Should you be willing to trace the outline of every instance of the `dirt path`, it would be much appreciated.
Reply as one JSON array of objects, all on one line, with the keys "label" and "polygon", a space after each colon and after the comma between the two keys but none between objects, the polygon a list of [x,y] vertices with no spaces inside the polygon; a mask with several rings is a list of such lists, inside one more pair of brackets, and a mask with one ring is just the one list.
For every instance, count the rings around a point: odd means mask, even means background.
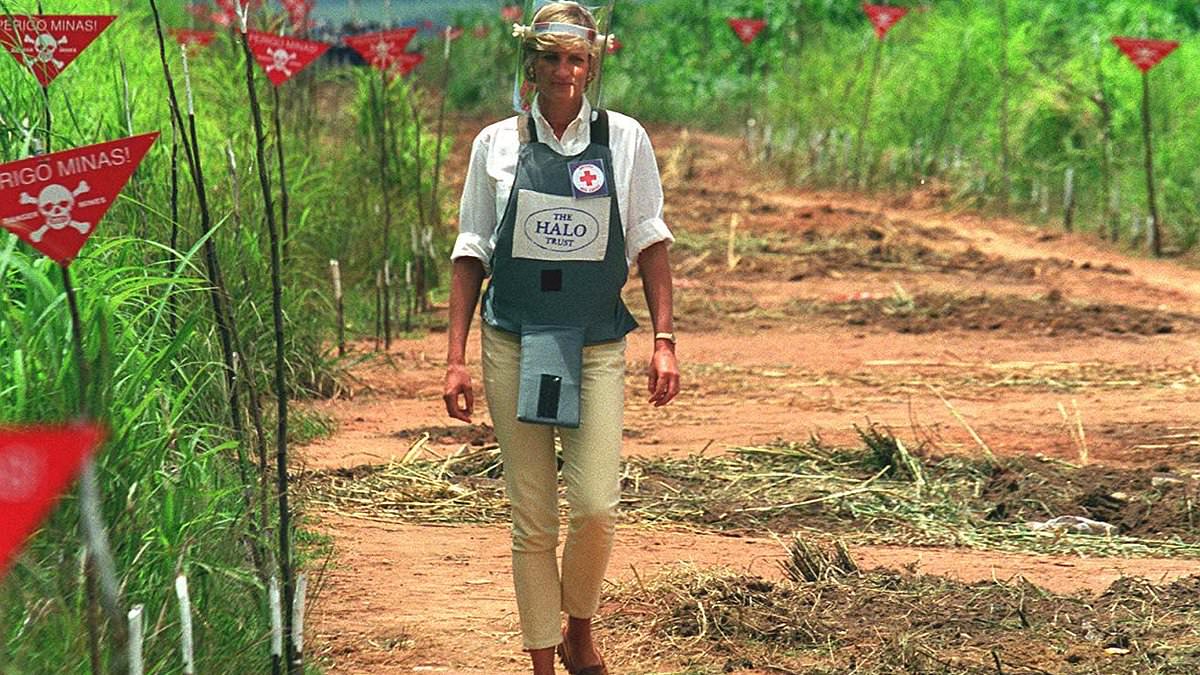
[{"label": "dirt path", "polygon": [[[1017,223],[923,208],[926,193],[882,200],[786,189],[740,168],[736,141],[694,134],[688,147],[674,130],[654,131],[668,185],[668,218],[680,239],[673,252],[685,390],[674,405],[658,411],[643,404],[642,360],[650,351],[644,330],[630,339],[626,452],[631,456],[680,456],[817,436],[832,444],[855,442],[854,425],[874,421],[926,442],[931,453],[977,455],[980,439],[998,455],[1041,455],[1076,461],[1082,445],[1064,423],[1063,410],[1086,430],[1084,443],[1093,463],[1200,471],[1200,318],[1200,273],[1174,262],[1132,258],[1084,235],[1063,235]],[[509,574],[507,527],[500,525],[448,527],[364,520],[320,510],[312,515],[317,528],[331,535],[337,555],[311,619],[321,655],[333,673],[523,673]],[[463,446],[492,443],[488,427],[451,424],[440,408],[445,335],[438,333],[396,345],[391,354],[355,370],[342,397],[313,405],[339,423],[336,435],[304,448],[302,461],[311,470],[399,461],[423,436],[421,456],[444,457]],[[975,581],[1020,576],[1057,593],[1095,593],[1123,574],[1166,580],[1198,571],[1196,561],[1157,559],[1085,559],[926,548],[858,547],[852,553],[861,563]],[[775,539],[622,526],[611,571],[613,584],[633,583],[681,561],[778,577],[783,548]],[[602,632],[616,672],[661,672],[659,664],[622,661],[621,636]],[[637,314],[646,315],[636,280],[625,295]],[[735,265],[729,256],[729,220],[736,212],[740,221],[734,236]],[[488,420],[482,400],[477,420]],[[468,353],[479,353],[476,334]]]}]

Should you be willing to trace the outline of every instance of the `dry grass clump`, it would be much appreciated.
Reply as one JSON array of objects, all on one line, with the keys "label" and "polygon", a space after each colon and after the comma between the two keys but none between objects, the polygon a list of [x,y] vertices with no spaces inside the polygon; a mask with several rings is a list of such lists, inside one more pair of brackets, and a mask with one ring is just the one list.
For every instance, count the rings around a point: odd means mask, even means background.
[{"label": "dry grass clump", "polygon": [[[931,458],[923,447],[910,448],[886,429],[872,426],[859,430],[863,448],[831,448],[817,441],[739,448],[715,457],[631,458],[622,469],[621,519],[629,523],[760,534],[821,533],[842,537],[850,542],[961,547],[1046,554],[1200,557],[1200,537],[1193,506],[1200,501],[1200,479],[1169,471],[1075,466],[1013,457],[994,464],[959,457]],[[311,503],[342,514],[366,518],[426,523],[504,523],[509,517],[498,450],[494,445],[431,460],[417,460],[424,435],[403,458],[385,465],[309,473],[301,483]],[[1080,516],[1114,525],[1118,534],[1109,536],[1043,531],[1029,525],[1059,516]]]},{"label": "dry grass clump", "polygon": [[788,547],[788,557],[779,563],[786,577],[794,582],[810,582],[827,581],[860,573],[859,566],[852,558],[844,542],[840,540],[835,541],[831,550],[827,551],[818,545],[797,534]]},{"label": "dry grass clump", "polygon": [[[410,451],[404,459],[377,466],[363,466],[308,473],[301,482],[306,500],[312,506],[344,515],[374,520],[432,523],[483,523],[502,522],[510,517],[500,473],[499,451],[496,445],[467,452],[465,444],[460,452],[438,461],[415,461],[409,458],[416,455]],[[423,443],[419,439],[414,449]]]},{"label": "dry grass clump", "polygon": [[[607,596],[602,620],[608,630],[622,634],[621,654],[627,662],[647,666],[629,672],[662,672],[666,666],[695,674],[738,671],[880,675],[895,673],[1089,673],[1191,673],[1200,667],[1200,593],[1200,576],[1158,586],[1142,579],[1121,579],[1098,598],[1054,595],[1021,579],[968,584],[943,577],[903,574],[883,569],[813,579],[789,577],[776,581],[725,570],[706,570],[682,566],[663,571],[657,577],[618,586]],[[811,543],[795,539],[789,546],[789,559],[809,559],[813,549]]]}]

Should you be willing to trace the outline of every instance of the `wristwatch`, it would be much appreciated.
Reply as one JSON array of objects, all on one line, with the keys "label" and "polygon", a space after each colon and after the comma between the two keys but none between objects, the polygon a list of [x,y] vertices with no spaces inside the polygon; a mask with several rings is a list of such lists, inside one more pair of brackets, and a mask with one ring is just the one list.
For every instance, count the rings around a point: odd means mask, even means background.
[{"label": "wristwatch", "polygon": [[654,336],[655,341],[660,339],[670,341],[674,345],[676,342],[676,335],[672,332],[656,332]]}]

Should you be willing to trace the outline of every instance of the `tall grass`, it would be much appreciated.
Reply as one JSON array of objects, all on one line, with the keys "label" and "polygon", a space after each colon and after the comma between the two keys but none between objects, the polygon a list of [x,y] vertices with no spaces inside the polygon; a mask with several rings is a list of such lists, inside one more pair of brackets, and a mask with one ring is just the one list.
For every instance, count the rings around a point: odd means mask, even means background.
[{"label": "tall grass", "polygon": [[[1011,194],[1003,195],[999,122],[1001,97],[999,13],[997,0],[900,0],[912,10],[887,36],[861,167],[851,166],[876,39],[858,3],[823,0],[657,0],[619,3],[615,30],[626,48],[606,61],[605,102],[644,120],[741,131],[747,119],[754,117],[765,157],[795,182],[823,186],[857,186],[856,174],[866,175],[869,189],[903,190],[934,183],[958,202],[982,208],[999,207],[1006,195],[1019,214],[1051,221],[1061,220],[1064,175],[1074,169],[1078,224],[1106,233],[1115,228],[1123,241],[1143,243],[1147,199],[1142,160],[1140,72],[1108,41],[1115,34],[1181,40],[1182,47],[1151,72],[1156,171],[1166,247],[1190,250],[1200,238],[1200,209],[1194,196],[1200,184],[1200,156],[1193,148],[1200,122],[1191,112],[1200,104],[1200,75],[1193,66],[1200,48],[1200,11],[1191,0],[1009,0]],[[455,104],[500,114],[511,77],[513,40],[495,28],[485,41],[465,36],[459,79],[449,90]],[[1114,214],[1107,214],[1102,179],[1105,119],[1092,97],[1097,94],[1109,103]],[[728,17],[763,17],[769,26],[750,46],[743,46],[725,22]],[[459,17],[464,26],[499,23],[490,13]]]},{"label": "tall grass", "polygon": [[[244,498],[221,350],[213,319],[202,249],[205,240],[215,244],[242,339],[238,384],[263,396],[269,392],[272,346],[269,252],[262,202],[249,187],[257,184],[242,55],[228,34],[189,61],[213,227],[200,232],[196,195],[184,162],[179,181],[178,223],[171,219],[171,121],[148,3],[137,0],[80,0],[67,7],[44,1],[45,11],[120,15],[119,19],[50,87],[56,150],[159,129],[163,135],[72,267],[83,319],[93,407],[113,431],[97,460],[104,508],[126,606],[146,605],[148,673],[178,671],[178,616],[171,585],[177,573],[187,573],[194,607],[198,672],[262,672],[270,669],[268,596],[247,548],[253,515]],[[371,165],[360,161],[372,139],[358,133],[357,121],[369,113],[357,84],[366,73],[320,66],[281,90],[285,138],[287,170],[291,199],[291,241],[283,282],[286,388],[293,397],[328,395],[338,366],[332,354],[333,317],[326,272],[330,257],[341,259],[349,294],[360,296],[376,262],[373,202],[380,189]],[[66,302],[55,265],[4,232],[0,243],[0,424],[72,419],[79,405]],[[69,493],[0,584],[0,673],[87,672],[89,663],[77,499]],[[392,185],[406,233],[411,218],[421,225],[417,250],[427,257],[447,244],[427,201],[434,144],[415,127],[414,114],[430,117],[424,96],[398,84],[407,112],[394,120],[396,172],[409,177],[405,190]],[[41,131],[41,93],[36,81],[10,58],[0,58],[0,162],[29,156]],[[165,25],[188,25],[181,4],[161,2]],[[2,12],[36,13],[34,0],[3,0]],[[169,49],[170,65],[182,99],[183,87],[179,54]],[[413,246],[403,237],[393,265],[413,258]],[[421,223],[414,187],[422,188],[426,221]],[[364,307],[351,305],[353,319],[367,323]],[[321,552],[302,545],[300,564]],[[272,406],[265,406],[267,435],[273,427]],[[269,100],[264,79],[259,77],[261,100]],[[437,284],[431,265],[426,285]],[[178,246],[169,244],[178,226]],[[119,659],[106,650],[109,665]]]},{"label": "tall grass", "polygon": [[[998,3],[981,0],[906,4],[914,9],[887,37],[862,168],[847,166],[846,147],[857,132],[875,39],[865,18],[853,3],[797,2],[764,3],[772,27],[750,48],[742,48],[725,26],[713,26],[715,16],[763,12],[742,2],[713,2],[707,23],[697,24],[699,4],[662,0],[627,12],[623,30],[639,43],[685,45],[682,49],[634,49],[615,59],[627,85],[613,99],[638,112],[713,125],[751,113],[773,135],[768,141],[773,159],[799,182],[842,186],[856,170],[867,174],[872,188],[907,189],[936,177],[957,199],[986,208],[1001,203],[1000,92]],[[1034,216],[1061,219],[1065,171],[1074,169],[1080,222],[1105,233],[1115,224],[1128,242],[1137,234],[1127,224],[1147,214],[1142,156],[1140,74],[1108,40],[1113,35],[1143,35],[1181,40],[1181,48],[1151,73],[1156,162],[1168,244],[1180,250],[1192,247],[1200,234],[1200,220],[1194,196],[1200,177],[1200,157],[1191,146],[1198,130],[1195,116],[1180,113],[1200,104],[1200,78],[1190,66],[1200,45],[1196,32],[1200,17],[1193,4],[1136,0],[1088,2],[1009,0],[1010,27],[1012,192],[1007,199]],[[1106,216],[1102,185],[1104,121],[1094,95],[1111,105],[1112,189],[1121,195],[1115,222]],[[766,74],[740,78],[738,60],[750,57],[749,52],[768,61]],[[717,45],[708,56],[688,48],[707,39]],[[763,101],[767,102],[738,110],[737,101]],[[660,39],[654,32],[674,31],[673,39]],[[674,61],[685,75],[662,64]],[[709,38],[686,33],[707,30]]]}]

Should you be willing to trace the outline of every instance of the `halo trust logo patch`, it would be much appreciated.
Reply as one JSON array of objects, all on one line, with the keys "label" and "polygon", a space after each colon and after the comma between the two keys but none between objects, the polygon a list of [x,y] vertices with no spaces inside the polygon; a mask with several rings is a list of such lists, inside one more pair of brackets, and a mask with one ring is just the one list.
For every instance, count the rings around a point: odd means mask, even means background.
[{"label": "halo trust logo patch", "polygon": [[570,174],[573,193],[575,198],[579,199],[608,196],[608,188],[603,160],[599,159],[589,159],[571,163],[568,167]]},{"label": "halo trust logo patch", "polygon": [[567,253],[581,250],[593,243],[600,233],[599,223],[593,215],[582,209],[568,208],[552,208],[534,212],[527,217],[523,225],[527,239],[536,246],[547,251],[558,253]]}]

